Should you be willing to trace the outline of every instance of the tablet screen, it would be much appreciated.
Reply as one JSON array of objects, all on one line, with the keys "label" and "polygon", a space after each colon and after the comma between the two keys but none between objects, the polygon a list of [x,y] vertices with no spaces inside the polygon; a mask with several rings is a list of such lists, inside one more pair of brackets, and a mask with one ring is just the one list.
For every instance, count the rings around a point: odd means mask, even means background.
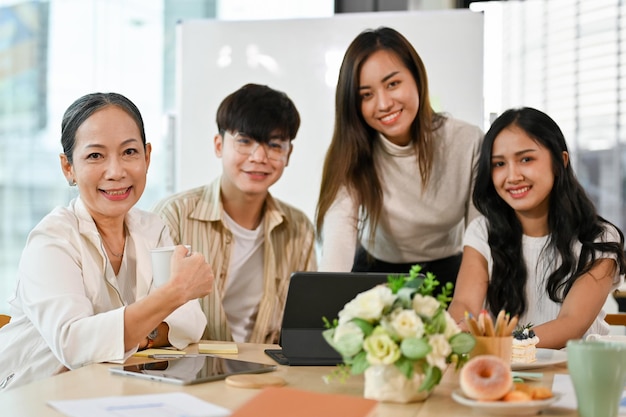
[{"label": "tablet screen", "polygon": [[185,357],[135,365],[127,365],[109,368],[111,373],[132,376],[184,385],[223,379],[230,375],[267,372],[275,370],[276,366],[272,365],[218,357],[206,355],[201,356]]}]

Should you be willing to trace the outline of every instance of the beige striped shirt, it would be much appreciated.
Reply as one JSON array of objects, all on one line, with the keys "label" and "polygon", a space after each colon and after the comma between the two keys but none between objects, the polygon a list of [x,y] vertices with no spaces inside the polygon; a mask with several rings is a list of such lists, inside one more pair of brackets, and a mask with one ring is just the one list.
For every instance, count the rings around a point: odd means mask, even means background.
[{"label": "beige striped shirt", "polygon": [[[211,184],[168,196],[156,205],[154,211],[159,213],[169,228],[172,238],[176,244],[190,244],[194,252],[201,252],[211,265],[215,278],[214,290],[200,301],[208,320],[207,327],[202,339],[231,341],[232,337],[221,301],[228,278],[228,269],[230,256],[233,245],[233,235],[224,222],[222,216],[223,209],[220,190],[220,177]],[[293,272],[316,270],[317,266],[315,250],[315,234],[313,225],[303,212],[268,195],[266,199],[263,226],[264,241],[263,274],[264,288],[255,324],[249,341],[253,343],[278,343],[280,329],[290,277]]]}]

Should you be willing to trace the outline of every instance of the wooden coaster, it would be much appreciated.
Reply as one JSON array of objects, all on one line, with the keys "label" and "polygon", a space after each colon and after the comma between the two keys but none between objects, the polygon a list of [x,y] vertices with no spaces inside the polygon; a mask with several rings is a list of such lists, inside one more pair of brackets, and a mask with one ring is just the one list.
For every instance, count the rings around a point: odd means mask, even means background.
[{"label": "wooden coaster", "polygon": [[274,375],[256,374],[243,374],[239,375],[234,375],[228,376],[225,380],[228,385],[240,388],[261,388],[271,386],[282,386],[286,384],[286,381],[282,378]]}]

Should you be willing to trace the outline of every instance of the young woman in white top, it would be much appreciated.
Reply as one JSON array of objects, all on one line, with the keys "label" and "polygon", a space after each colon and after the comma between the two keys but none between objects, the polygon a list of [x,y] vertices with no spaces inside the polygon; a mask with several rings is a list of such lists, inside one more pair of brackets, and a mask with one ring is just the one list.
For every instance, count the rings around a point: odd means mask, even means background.
[{"label": "young woman in white top", "polygon": [[573,172],[565,139],[556,122],[543,112],[532,108],[509,109],[495,120],[485,136],[481,152],[473,198],[475,206],[484,215],[471,222],[465,237],[463,258],[453,299],[448,311],[457,320],[463,320],[466,311],[476,316],[485,307],[494,317],[502,308],[511,315],[519,315],[519,324],[533,324],[540,347],[562,348],[569,339],[581,338],[587,333],[608,333],[602,308],[610,292],[622,283],[626,265],[623,234],[618,228],[598,215],[594,206]]},{"label": "young woman in white top", "polygon": [[334,133],[325,160],[316,216],[316,224],[322,244],[320,271],[368,271],[408,273],[413,264],[419,263],[443,282],[454,282],[460,265],[462,238],[466,225],[478,214],[471,203],[473,176],[483,132],[477,127],[435,111],[431,107],[426,70],[420,57],[408,40],[394,29],[383,27],[364,31],[355,38],[346,51],[340,71],[336,92]]}]

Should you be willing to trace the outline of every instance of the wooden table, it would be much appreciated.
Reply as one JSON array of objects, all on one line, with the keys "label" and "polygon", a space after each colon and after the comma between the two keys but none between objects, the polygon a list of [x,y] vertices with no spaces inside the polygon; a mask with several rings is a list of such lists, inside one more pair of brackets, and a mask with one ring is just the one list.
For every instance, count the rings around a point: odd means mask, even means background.
[{"label": "wooden table", "polygon": [[[182,386],[110,374],[107,368],[113,364],[94,364],[76,370],[40,380],[8,391],[0,394],[0,414],[4,416],[19,417],[59,417],[64,415],[47,405],[47,401],[91,398],[96,397],[149,394],[173,392],[184,392],[209,402],[231,409],[235,409],[260,391],[253,389],[245,389],[228,386],[224,381],[218,381],[189,386]],[[451,397],[451,392],[458,388],[458,375],[451,366],[444,375],[443,380],[426,401],[406,405],[379,403],[376,417],[428,417],[432,416],[465,417],[474,413],[471,409],[455,402]],[[324,382],[324,376],[329,375],[334,367],[279,366],[275,374],[284,378],[290,387],[320,392],[362,396],[363,392],[363,376],[353,377],[344,383],[338,381]],[[239,344],[239,354],[223,356],[246,360],[274,364],[274,361],[264,354],[263,349],[278,347],[273,345]],[[551,387],[554,374],[567,373],[566,364],[541,369],[545,378],[537,384]],[[550,408],[541,415],[578,416],[577,412],[561,408]],[[128,363],[139,363],[147,360],[133,357]],[[198,346],[192,346],[185,350],[191,354]]]}]

